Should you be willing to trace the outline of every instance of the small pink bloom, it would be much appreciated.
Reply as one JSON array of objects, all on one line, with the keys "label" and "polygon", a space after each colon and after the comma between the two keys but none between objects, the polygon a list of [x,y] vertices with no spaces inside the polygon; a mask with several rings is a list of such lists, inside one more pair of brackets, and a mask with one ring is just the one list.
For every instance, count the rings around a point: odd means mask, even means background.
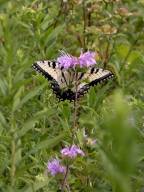
[{"label": "small pink bloom", "polygon": [[54,176],[59,173],[64,174],[66,170],[66,168],[59,163],[61,162],[57,159],[52,159],[52,160],[48,162],[47,167],[48,171],[50,172],[52,176]]},{"label": "small pink bloom", "polygon": [[61,55],[61,56],[57,58],[57,61],[60,65],[60,67],[65,67],[63,68],[67,69],[71,67],[74,67],[77,63],[77,61],[78,63],[77,58],[67,54],[65,54]]},{"label": "small pink bloom", "polygon": [[96,56],[95,52],[92,52],[88,51],[84,53],[81,53],[79,57],[75,57],[71,55],[64,52],[61,53],[63,54],[59,55],[61,56],[57,58],[57,62],[59,63],[60,67],[64,67],[65,69],[77,67],[76,66],[84,67],[88,67],[92,65],[95,65],[96,63],[95,56]]},{"label": "small pink bloom", "polygon": [[66,147],[61,150],[61,154],[66,157],[73,158],[77,157],[77,155],[85,156],[83,155],[85,155],[83,151],[78,147],[75,145],[70,146],[72,147]]},{"label": "small pink bloom", "polygon": [[96,56],[95,52],[93,52],[87,51],[89,52],[81,53],[81,54],[79,58],[79,63],[81,67],[85,66],[88,67],[92,65],[95,65],[96,64],[95,57]]}]

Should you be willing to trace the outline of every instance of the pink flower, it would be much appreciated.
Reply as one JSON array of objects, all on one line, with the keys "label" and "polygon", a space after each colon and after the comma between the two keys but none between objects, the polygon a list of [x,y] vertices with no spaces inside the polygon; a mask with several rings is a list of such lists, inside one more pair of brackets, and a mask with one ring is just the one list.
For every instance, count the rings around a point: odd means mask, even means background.
[{"label": "pink flower", "polygon": [[64,67],[66,69],[72,67],[74,67],[78,62],[76,57],[74,57],[71,55],[64,53],[59,57],[58,56],[57,61],[60,65],[60,67]]},{"label": "pink flower", "polygon": [[81,53],[81,54],[79,58],[79,63],[81,67],[85,66],[88,67],[92,65],[95,65],[96,64],[95,57],[96,56],[95,52],[93,52],[87,51],[89,52]]},{"label": "pink flower", "polygon": [[54,176],[59,173],[61,173],[61,174],[65,173],[66,169],[64,166],[60,165],[60,161],[57,159],[52,159],[52,160],[48,162],[47,166],[48,170],[51,174],[53,176]]},{"label": "pink flower", "polygon": [[77,155],[85,156],[83,155],[85,155],[83,151],[78,147],[75,145],[70,146],[72,147],[66,147],[61,150],[61,154],[66,157],[73,158],[77,157]]},{"label": "pink flower", "polygon": [[88,67],[92,65],[95,65],[96,63],[95,58],[95,54],[96,56],[95,52],[92,52],[88,51],[84,53],[81,53],[79,57],[75,57],[71,55],[64,52],[62,52],[61,56],[57,58],[57,61],[60,65],[60,67],[64,67],[65,69],[77,67],[76,66],[84,67]]}]

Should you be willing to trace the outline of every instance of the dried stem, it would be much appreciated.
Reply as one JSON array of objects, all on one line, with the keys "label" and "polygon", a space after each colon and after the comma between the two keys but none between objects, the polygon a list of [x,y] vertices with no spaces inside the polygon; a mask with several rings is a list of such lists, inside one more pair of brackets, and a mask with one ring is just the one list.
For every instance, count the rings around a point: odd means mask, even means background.
[{"label": "dried stem", "polygon": [[57,25],[58,21],[58,19],[62,13],[63,4],[63,0],[61,0],[60,4],[60,8],[54,23],[53,26],[54,29]]},{"label": "dried stem", "polygon": [[140,37],[141,33],[140,32],[138,36],[132,44],[126,56],[122,62],[120,69],[120,73],[121,72],[124,66],[124,65],[127,61],[130,55],[134,48],[134,47],[137,43]]},{"label": "dried stem", "polygon": [[69,165],[66,166],[66,170],[62,184],[61,191],[64,192],[65,187],[67,187],[68,191],[70,191],[69,185],[67,183],[67,179],[69,171]]},{"label": "dried stem", "polygon": [[71,192],[70,188],[68,183],[66,181],[66,187],[68,192]]},{"label": "dried stem", "polygon": [[104,69],[105,69],[109,60],[109,54],[110,44],[110,40],[108,40],[108,41],[105,53],[104,60],[103,65],[104,63]]},{"label": "dried stem", "polygon": [[85,0],[83,0],[83,6],[82,4],[83,8],[83,47],[86,52],[86,30],[87,22],[86,9]]}]

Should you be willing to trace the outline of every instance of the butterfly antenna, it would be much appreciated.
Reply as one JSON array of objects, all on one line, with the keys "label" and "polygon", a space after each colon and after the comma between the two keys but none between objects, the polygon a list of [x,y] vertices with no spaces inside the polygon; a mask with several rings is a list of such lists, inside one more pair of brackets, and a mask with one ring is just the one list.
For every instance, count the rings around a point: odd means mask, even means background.
[{"label": "butterfly antenna", "polygon": [[84,49],[82,48],[80,50],[82,55],[84,53]]},{"label": "butterfly antenna", "polygon": [[61,56],[66,56],[70,57],[70,53],[69,55],[66,51],[62,50],[59,50]]}]

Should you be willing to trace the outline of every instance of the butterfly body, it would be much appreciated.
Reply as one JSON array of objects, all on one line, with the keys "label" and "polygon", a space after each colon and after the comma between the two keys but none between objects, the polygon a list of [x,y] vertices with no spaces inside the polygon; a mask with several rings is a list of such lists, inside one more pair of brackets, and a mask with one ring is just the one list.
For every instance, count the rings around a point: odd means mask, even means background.
[{"label": "butterfly body", "polygon": [[55,61],[37,61],[37,62],[33,64],[33,68],[40,73],[48,80],[49,80],[53,91],[59,99],[64,100],[68,99],[69,100],[75,100],[75,99],[80,97],[80,96],[84,95],[84,93],[88,91],[91,86],[97,85],[97,84],[105,81],[108,79],[113,77],[113,73],[107,70],[101,69],[103,68],[98,68],[94,66],[92,66],[86,69],[86,71],[80,71],[73,68],[66,69],[62,67],[60,67],[59,63]]}]

